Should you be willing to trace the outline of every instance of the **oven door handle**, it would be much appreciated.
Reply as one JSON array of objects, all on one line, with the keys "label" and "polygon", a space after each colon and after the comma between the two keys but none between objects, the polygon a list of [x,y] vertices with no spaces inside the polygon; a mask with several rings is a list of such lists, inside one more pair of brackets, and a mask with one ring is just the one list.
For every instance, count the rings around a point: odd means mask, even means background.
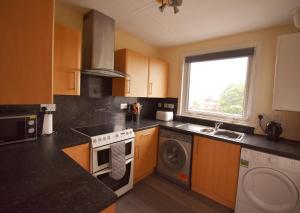
[{"label": "oven door handle", "polygon": [[[110,168],[106,168],[108,169],[104,169],[93,174],[93,176],[96,176],[108,173],[112,171],[112,169]],[[125,164],[127,164],[131,162],[133,162],[133,158],[126,160]]]},{"label": "oven door handle", "polygon": [[[91,149],[95,152],[107,149],[110,149],[110,144],[108,144],[106,145],[94,148],[91,147]],[[124,141],[125,143],[126,144],[134,141],[134,138],[133,138],[131,139],[130,139],[119,141],[120,142]]]}]

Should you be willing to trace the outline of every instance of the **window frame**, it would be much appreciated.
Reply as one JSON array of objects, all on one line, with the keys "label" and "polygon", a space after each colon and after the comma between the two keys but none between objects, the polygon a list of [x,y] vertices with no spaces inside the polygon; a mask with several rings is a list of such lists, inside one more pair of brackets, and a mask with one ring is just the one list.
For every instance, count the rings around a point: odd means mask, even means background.
[{"label": "window frame", "polygon": [[[188,110],[189,88],[190,73],[191,67],[191,62],[186,62],[186,58],[192,55],[191,53],[183,56],[183,69],[181,81],[181,88],[179,98],[179,105],[178,109],[177,114],[181,116],[197,118],[218,121],[233,123],[251,125],[249,126],[254,126],[254,124],[252,116],[254,107],[252,102],[255,88],[254,87],[255,77],[255,73],[257,69],[257,57],[260,48],[258,44],[253,45],[253,44],[246,45],[248,46],[237,47],[241,49],[246,48],[254,48],[255,50],[253,55],[248,57],[248,65],[246,77],[244,108],[244,116],[237,116],[229,114],[223,113],[199,111],[194,111]],[[197,54],[217,53],[224,51],[231,51],[237,48],[234,47],[226,49],[209,51],[200,53]]]}]

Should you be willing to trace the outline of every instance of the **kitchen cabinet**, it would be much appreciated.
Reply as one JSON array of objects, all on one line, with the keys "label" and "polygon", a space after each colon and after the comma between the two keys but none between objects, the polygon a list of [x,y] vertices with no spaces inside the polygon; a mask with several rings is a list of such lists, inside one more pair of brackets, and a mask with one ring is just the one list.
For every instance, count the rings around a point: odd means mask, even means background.
[{"label": "kitchen cabinet", "polygon": [[84,144],[79,145],[71,147],[70,147],[63,149],[63,152],[67,154],[70,157],[82,167],[87,171],[89,172],[90,170],[90,154],[89,143]]},{"label": "kitchen cabinet", "polygon": [[125,79],[119,78],[114,78],[112,90],[113,96],[141,97],[167,97],[168,64],[162,60],[154,58],[149,57],[139,53],[126,49],[123,49],[115,51],[115,69],[119,71],[124,72],[126,75]]},{"label": "kitchen cabinet", "polygon": [[115,69],[122,72],[126,74],[126,78],[113,78],[113,83],[112,92],[113,96],[141,97],[147,97],[147,92],[148,70],[148,57],[130,50],[126,49],[122,49],[115,52]]},{"label": "kitchen cabinet", "polygon": [[158,135],[158,128],[151,128],[145,130],[139,131],[135,133],[135,139],[134,168],[134,183],[138,182],[139,181],[153,172],[157,164],[157,157]]},{"label": "kitchen cabinet", "polygon": [[112,205],[101,211],[100,213],[115,213],[116,211],[116,206],[117,205],[113,204]]},{"label": "kitchen cabinet", "polygon": [[53,31],[54,9],[54,0],[28,0],[24,1],[20,0],[1,1],[0,23],[1,31],[0,47],[1,45],[0,56],[1,60],[0,67],[1,72],[0,77],[0,104],[29,104],[52,103],[53,99],[52,89],[53,49]]},{"label": "kitchen cabinet", "polygon": [[81,57],[81,32],[78,30],[58,24],[55,24],[54,49],[54,95],[80,95],[80,79]]},{"label": "kitchen cabinet", "polygon": [[167,97],[168,75],[168,63],[160,59],[154,58],[149,58],[149,71],[148,76],[149,74],[148,80],[149,78],[148,87],[148,97],[158,97],[163,98]]},{"label": "kitchen cabinet", "polygon": [[192,190],[199,193],[228,207],[234,208],[235,204],[238,180],[238,176],[240,155],[240,145],[233,144],[198,136],[195,136],[194,139],[193,156],[192,173]]},{"label": "kitchen cabinet", "polygon": [[300,33],[294,33],[296,34],[291,34],[279,36],[277,46],[277,50],[276,69],[274,81],[273,100],[273,110],[300,111],[300,98],[299,94],[300,88],[300,74],[299,70],[300,64]]}]

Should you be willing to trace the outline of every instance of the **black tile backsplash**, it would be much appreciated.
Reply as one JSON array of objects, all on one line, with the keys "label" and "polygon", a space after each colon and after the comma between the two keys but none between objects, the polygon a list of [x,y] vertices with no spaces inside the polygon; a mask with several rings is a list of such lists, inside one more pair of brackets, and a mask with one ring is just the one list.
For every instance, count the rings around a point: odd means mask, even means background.
[{"label": "black tile backsplash", "polygon": [[[155,119],[157,110],[168,111],[173,111],[175,116],[177,111],[177,107],[178,99],[176,98],[138,98],[138,102],[140,102],[142,106],[141,117],[141,118],[148,119]],[[167,107],[164,107],[164,104],[173,104],[175,108],[171,109]],[[158,103],[161,103],[161,107],[157,106],[160,104]]]},{"label": "black tile backsplash", "polygon": [[[56,111],[54,114],[54,119],[53,123],[55,131],[74,127],[87,126],[108,123],[124,123],[129,117],[126,110],[120,110],[120,104],[123,103],[131,104],[139,101],[142,106],[141,117],[143,119],[155,119],[157,109],[158,110],[173,110],[175,115],[177,111],[178,99],[176,98],[143,98],[106,96],[98,98],[92,98],[84,96],[60,96],[54,96],[54,102],[56,105]],[[39,127],[39,132],[41,131],[42,115],[40,112],[40,105],[2,105],[0,108],[0,113],[5,112],[30,112],[38,115]],[[175,120],[214,127],[215,121],[212,121],[203,119],[180,116],[175,116]],[[255,128],[234,124],[224,123],[221,128],[252,134],[253,134]],[[171,109],[165,106],[165,104],[173,104],[175,108]],[[161,107],[158,106],[160,102]]]},{"label": "black tile backsplash", "polygon": [[113,95],[112,94],[112,78],[104,77],[97,77],[89,75],[82,74],[81,77],[81,96],[85,97],[96,98],[100,98]]},{"label": "black tile backsplash", "polygon": [[127,103],[131,104],[137,102],[137,98],[117,97],[108,96],[96,99],[97,98],[91,98],[79,96],[55,96],[54,101],[56,105],[56,111],[54,115],[54,129],[57,130],[69,128],[73,127],[88,126],[106,123],[120,123],[125,122],[126,114],[126,110],[120,110],[120,103]]},{"label": "black tile backsplash", "polygon": [[[173,103],[175,106],[174,112],[177,108],[177,99],[171,98],[161,99],[163,98],[148,98],[120,97],[106,96],[98,98],[92,98],[84,96],[67,96],[57,95],[53,97],[56,105],[56,112],[54,112],[54,122],[53,120],[54,130],[59,130],[82,126],[88,126],[106,123],[123,123],[128,119],[127,110],[120,110],[120,104],[123,103],[131,104],[139,101],[142,105],[141,118],[155,119],[155,113],[158,108],[158,103]],[[2,105],[0,108],[0,113],[15,112],[33,113],[38,115],[39,128],[39,132],[41,132],[42,116],[40,109],[40,105]]]}]

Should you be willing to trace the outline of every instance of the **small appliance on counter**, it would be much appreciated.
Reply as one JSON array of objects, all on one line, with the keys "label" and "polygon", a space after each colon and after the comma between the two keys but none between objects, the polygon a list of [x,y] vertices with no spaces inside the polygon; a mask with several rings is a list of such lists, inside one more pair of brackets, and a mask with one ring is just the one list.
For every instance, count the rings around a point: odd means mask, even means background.
[{"label": "small appliance on counter", "polygon": [[172,111],[157,111],[156,114],[156,119],[158,120],[167,121],[171,121],[173,120],[173,116],[174,116]]},{"label": "small appliance on counter", "polygon": [[265,134],[266,133],[269,140],[271,140],[275,141],[279,140],[280,136],[281,132],[282,134],[282,129],[281,124],[273,121],[271,121],[266,124]]},{"label": "small appliance on counter", "polygon": [[139,103],[136,103],[132,104],[132,111],[133,121],[139,122],[138,121],[140,120],[140,116],[142,105]]},{"label": "small appliance on counter", "polygon": [[268,140],[277,141],[279,140],[281,133],[282,135],[283,130],[281,124],[277,122],[273,121],[267,121],[267,122],[264,126],[263,121],[263,115],[260,115],[258,116],[259,120],[259,124],[261,128],[265,133],[267,136]]},{"label": "small appliance on counter", "polygon": [[26,114],[15,113],[11,114],[1,114],[0,117],[0,146],[3,145],[22,142],[28,141],[32,141],[37,139],[37,116],[34,114]]},{"label": "small appliance on counter", "polygon": [[55,104],[42,104],[40,109],[43,115],[42,128],[42,135],[49,135],[53,133],[53,113],[56,109],[56,108]]}]

